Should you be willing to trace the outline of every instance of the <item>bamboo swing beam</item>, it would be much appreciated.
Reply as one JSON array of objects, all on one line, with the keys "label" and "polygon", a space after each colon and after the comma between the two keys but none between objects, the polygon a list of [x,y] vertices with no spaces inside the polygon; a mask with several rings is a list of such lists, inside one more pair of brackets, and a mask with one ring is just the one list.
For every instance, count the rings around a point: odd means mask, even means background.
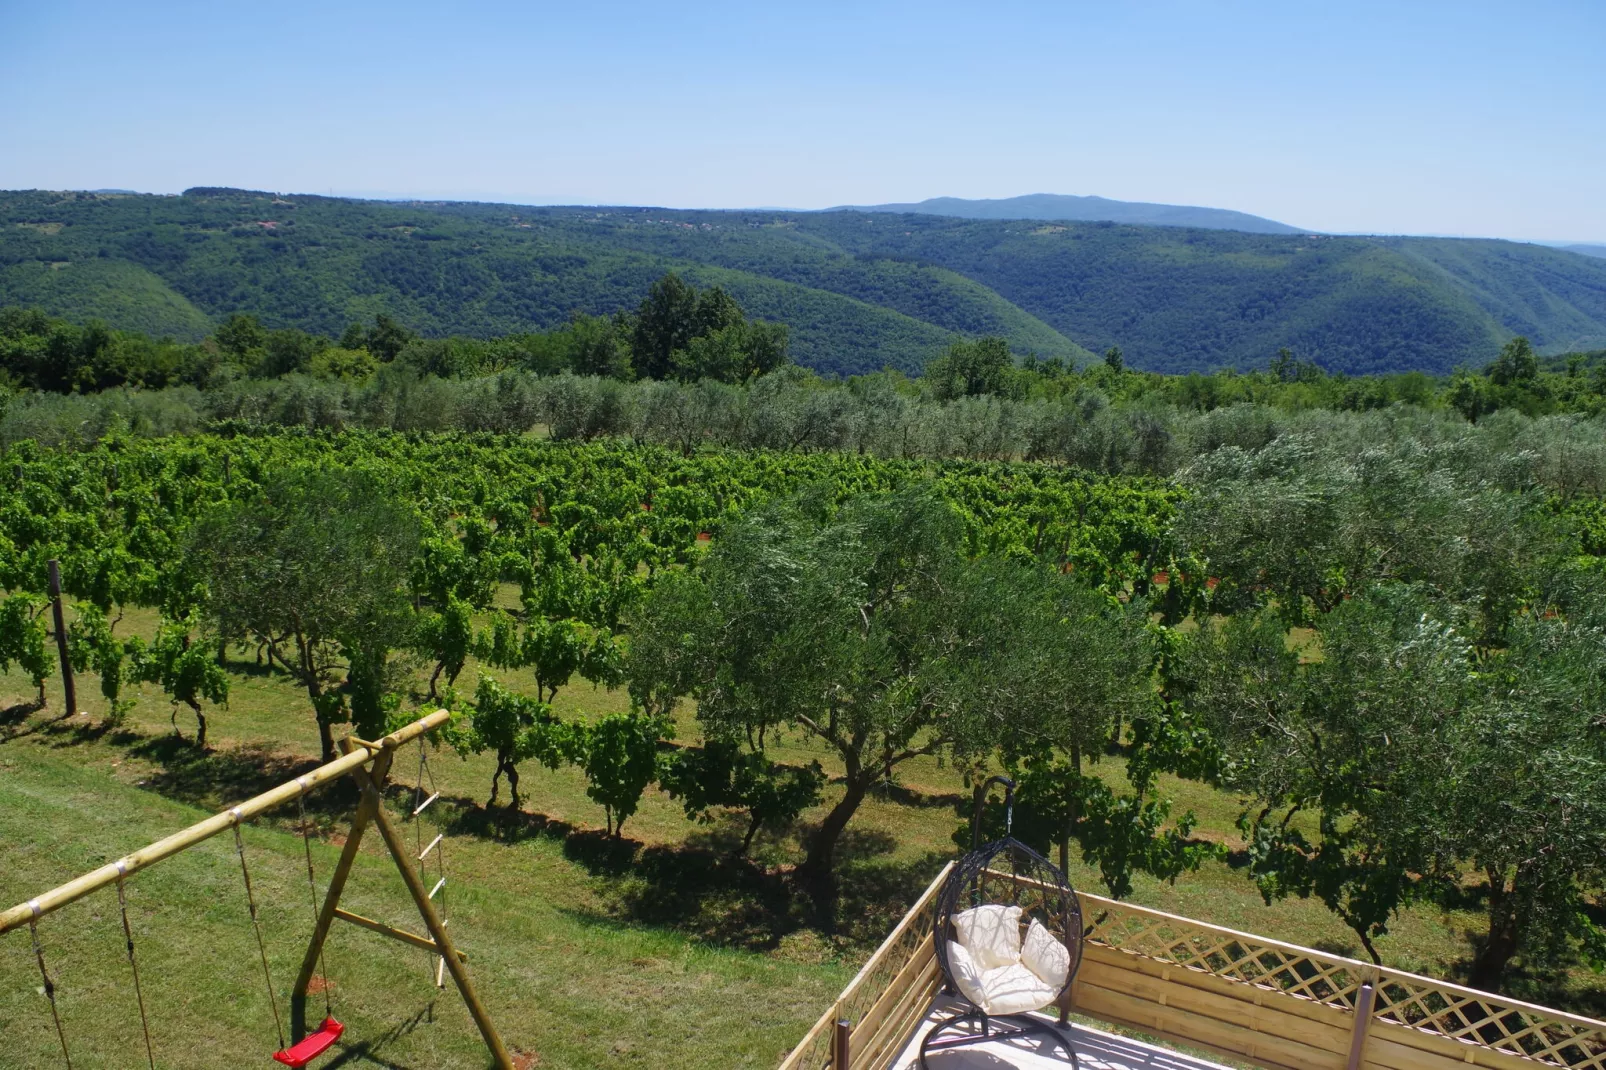
[{"label": "bamboo swing beam", "polygon": [[448,721],[449,713],[440,709],[375,742],[361,742],[355,750],[300,777],[147,846],[0,913],[0,936],[27,923],[32,919],[43,916],[212,837],[229,830],[237,824],[290,801],[322,785],[360,769],[379,754],[392,751]]}]

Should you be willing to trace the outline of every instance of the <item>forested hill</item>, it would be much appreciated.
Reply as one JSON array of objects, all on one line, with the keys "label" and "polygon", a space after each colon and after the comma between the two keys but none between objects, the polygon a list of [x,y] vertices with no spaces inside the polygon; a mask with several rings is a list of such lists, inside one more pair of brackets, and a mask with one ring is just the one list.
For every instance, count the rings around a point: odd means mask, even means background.
[{"label": "forested hill", "polygon": [[294,326],[328,335],[383,311],[422,334],[495,334],[554,326],[576,311],[598,314],[635,307],[651,281],[674,269],[698,286],[723,285],[750,314],[790,325],[793,359],[825,372],[845,374],[891,366],[914,371],[957,335],[1001,334],[1017,352],[1081,359],[1119,344],[1133,367],[1166,371],[1262,366],[1282,346],[1333,371],[1357,373],[1483,365],[1515,334],[1527,335],[1544,353],[1606,345],[1606,262],[1555,249],[1499,241],[1306,236],[1096,223],[979,220],[915,214],[680,211],[646,208],[545,208],[463,203],[390,203],[228,190],[193,190],[183,196],[0,192],[0,304],[35,305],[60,316],[194,338],[232,311],[256,313],[270,327]]}]

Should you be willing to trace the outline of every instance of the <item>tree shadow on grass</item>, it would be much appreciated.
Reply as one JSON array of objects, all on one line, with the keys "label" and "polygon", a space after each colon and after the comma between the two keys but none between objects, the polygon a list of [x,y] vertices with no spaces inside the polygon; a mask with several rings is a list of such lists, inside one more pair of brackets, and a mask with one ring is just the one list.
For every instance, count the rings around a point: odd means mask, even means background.
[{"label": "tree shadow on grass", "polygon": [[627,837],[610,835],[602,830],[581,827],[545,814],[504,806],[490,806],[464,796],[442,797],[435,805],[447,807],[442,817],[443,828],[455,835],[470,835],[509,844],[540,838],[561,844],[565,858],[581,866],[594,876],[618,877],[629,870],[642,846],[641,842]]},{"label": "tree shadow on grass", "polygon": [[861,860],[841,865],[838,875],[834,913],[837,938],[857,946],[874,947],[880,944],[919,898],[952,855],[933,851],[919,857],[900,861],[882,860]]},{"label": "tree shadow on grass", "polygon": [[44,708],[43,704],[35,700],[19,703],[0,709],[0,743],[32,734],[41,730],[44,723],[29,724],[30,717]]},{"label": "tree shadow on grass", "polygon": [[804,926],[805,918],[789,877],[727,852],[683,845],[648,847],[603,895],[613,915],[639,924],[668,927],[713,944],[758,951],[773,950],[784,936]]},{"label": "tree shadow on grass", "polygon": [[[153,736],[134,736],[126,753],[154,764],[158,769],[139,784],[169,799],[217,811],[255,796],[318,768],[318,760],[284,754],[266,744],[245,745],[222,750],[199,750],[191,740],[168,734]],[[304,798],[307,811],[325,820],[350,813],[356,802],[356,789],[349,779],[343,778],[310,793]],[[293,816],[297,809],[289,802],[272,816]]]},{"label": "tree shadow on grass", "polygon": [[92,721],[79,716],[44,722],[37,731],[51,739],[50,746],[57,749],[68,748],[109,738],[139,738],[111,720]]},{"label": "tree shadow on grass", "polygon": [[[745,826],[738,818],[722,818],[698,828],[683,844],[648,845],[626,836],[612,836],[599,829],[578,827],[542,814],[485,805],[459,796],[448,801],[450,817],[443,819],[449,831],[513,844],[537,837],[559,844],[565,858],[595,879],[595,889],[604,906],[601,913],[582,914],[599,923],[624,923],[671,929],[714,945],[761,951],[775,950],[786,936],[809,926],[814,914],[811,898],[800,891],[788,867],[769,867],[737,853]],[[882,855],[893,849],[890,838],[877,833],[856,831],[845,839],[846,855],[860,859]],[[913,882],[887,881],[889,888]]]},{"label": "tree shadow on grass", "polygon": [[505,807],[491,807],[464,796],[443,796],[435,805],[447,807],[442,819],[444,829],[454,835],[467,835],[512,844],[535,838],[542,838],[561,842],[578,830],[572,824],[543,814]]},{"label": "tree shadow on grass", "polygon": [[1321,937],[1312,941],[1310,945],[1315,950],[1342,957],[1359,960],[1365,957],[1365,951],[1357,945],[1355,941],[1328,937]]},{"label": "tree shadow on grass", "polygon": [[563,853],[565,858],[580,865],[594,876],[621,878],[631,873],[636,863],[638,853],[643,845],[638,841],[622,836],[614,836],[597,829],[576,829],[563,838]]},{"label": "tree shadow on grass", "polygon": [[[674,930],[710,944],[773,952],[791,934],[810,929],[837,946],[876,947],[924,890],[949,856],[939,853],[893,862],[897,838],[881,830],[848,829],[837,846],[838,880],[823,904],[815,889],[803,889],[790,864],[770,865],[739,853],[745,822],[739,815],[725,815],[695,827],[682,843],[654,845],[509,806],[491,806],[467,796],[443,796],[436,804],[443,829],[453,835],[472,836],[511,845],[539,838],[560,846],[564,858],[589,874],[603,906],[601,914],[582,914],[597,922],[634,924]],[[762,855],[795,857],[796,843],[811,834],[815,826],[802,826],[783,835],[763,834],[754,847]],[[394,784],[390,793],[397,798],[407,786]]]},{"label": "tree shadow on grass", "polygon": [[872,794],[877,798],[900,805],[923,809],[954,808],[962,806],[967,807],[971,806],[971,795],[953,792],[945,793],[929,793],[895,783],[877,788]]}]

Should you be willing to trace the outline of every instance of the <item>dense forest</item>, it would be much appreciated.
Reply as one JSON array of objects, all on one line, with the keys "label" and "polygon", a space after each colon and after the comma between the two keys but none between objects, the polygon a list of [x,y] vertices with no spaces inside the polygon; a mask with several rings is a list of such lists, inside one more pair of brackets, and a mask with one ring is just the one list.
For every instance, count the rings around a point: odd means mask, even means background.
[{"label": "dense forest", "polygon": [[673,269],[698,287],[722,287],[756,318],[788,325],[795,362],[826,374],[843,376],[891,368],[917,373],[934,350],[961,337],[1000,335],[1017,355],[1078,362],[1118,344],[1135,369],[1176,372],[1256,368],[1281,347],[1347,374],[1482,367],[1515,335],[1526,336],[1542,354],[1599,347],[1606,338],[1606,263],[1564,251],[1500,241],[1283,235],[1086,222],[1006,221],[879,213],[691,212],[641,208],[542,208],[466,203],[385,203],[197,188],[180,197],[34,192],[0,193],[0,302],[193,341],[234,313],[253,313],[267,326],[336,336],[348,322],[383,314],[426,337],[500,335],[556,328],[577,313],[607,316],[633,307],[652,280]]}]

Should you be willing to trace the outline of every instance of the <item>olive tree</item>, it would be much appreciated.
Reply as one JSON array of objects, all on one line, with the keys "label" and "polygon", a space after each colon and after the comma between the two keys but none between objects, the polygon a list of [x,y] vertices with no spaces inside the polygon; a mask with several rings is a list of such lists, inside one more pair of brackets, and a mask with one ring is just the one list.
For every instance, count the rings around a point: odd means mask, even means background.
[{"label": "olive tree", "polygon": [[1290,627],[1308,624],[1374,584],[1393,581],[1422,585],[1442,599],[1462,604],[1477,615],[1478,638],[1493,642],[1522,597],[1527,562],[1538,562],[1545,540],[1533,499],[1494,486],[1469,460],[1412,442],[1370,443],[1358,449],[1305,433],[1284,435],[1258,451],[1228,446],[1203,456],[1181,475],[1191,492],[1179,513],[1174,533],[1181,551],[1204,559],[1220,582],[1213,599],[1218,613],[1271,604]]},{"label": "olive tree", "polygon": [[628,672],[634,697],[647,709],[666,711],[680,695],[696,696],[703,732],[708,739],[745,741],[755,752],[780,727],[801,731],[828,746],[841,764],[841,792],[810,840],[800,877],[828,888],[841,835],[873,787],[889,782],[902,764],[920,755],[944,753],[963,759],[990,753],[1001,741],[1053,739],[1083,745],[1106,736],[1108,715],[1078,697],[1101,686],[1085,679],[1075,652],[1110,630],[1110,601],[1035,563],[965,557],[962,525],[950,505],[928,486],[916,485],[894,493],[863,495],[834,510],[807,499],[767,508],[726,532],[695,573],[668,573],[633,616]]},{"label": "olive tree", "polygon": [[[419,543],[418,526],[413,510],[388,495],[371,475],[360,471],[295,468],[268,479],[257,494],[220,504],[195,524],[188,549],[207,588],[206,613],[224,640],[261,639],[305,690],[316,713],[324,760],[334,758],[333,724],[354,716],[365,730],[379,727],[385,718],[372,677],[384,670],[386,655],[410,639],[412,611],[407,596],[409,568]],[[286,640],[294,645],[287,655],[278,648]]]},{"label": "olive tree", "polygon": [[1515,957],[1539,961],[1575,946],[1599,967],[1606,968],[1606,932],[1599,922],[1599,907],[1606,885],[1606,634],[1586,621],[1534,614],[1518,621],[1510,630],[1508,647],[1485,658],[1479,674],[1480,700],[1450,731],[1448,744],[1455,765],[1443,812],[1456,853],[1486,882],[1488,925],[1471,965],[1470,981],[1477,988],[1499,989]]},{"label": "olive tree", "polygon": [[1484,878],[1488,921],[1468,971],[1474,986],[1498,990],[1517,955],[1541,958],[1568,946],[1606,962],[1606,940],[1589,912],[1606,884],[1606,728],[1599,712],[1606,701],[1606,638],[1584,610],[1570,616],[1547,601],[1510,623],[1506,648],[1483,651],[1460,632],[1453,607],[1438,610],[1416,590],[1398,584],[1377,587],[1328,614],[1320,624],[1320,658],[1303,665],[1287,648],[1283,624],[1266,612],[1204,627],[1183,655],[1177,683],[1183,705],[1221,751],[1215,769],[1223,786],[1251,794],[1258,806],[1243,817],[1254,877],[1267,900],[1289,895],[1318,897],[1353,929],[1374,961],[1381,961],[1373,942],[1400,908],[1414,901],[1456,895],[1467,873]]},{"label": "olive tree", "polygon": [[1322,621],[1320,660],[1304,666],[1288,648],[1282,622],[1268,611],[1201,628],[1186,656],[1184,702],[1223,751],[1220,774],[1224,787],[1252,794],[1260,809],[1246,814],[1241,825],[1250,844],[1251,871],[1267,901],[1289,895],[1316,896],[1345,921],[1374,961],[1381,961],[1373,942],[1400,908],[1428,891],[1423,882],[1448,878],[1454,868],[1453,850],[1428,800],[1451,776],[1443,728],[1463,713],[1471,697],[1471,649],[1455,630],[1423,615],[1423,603],[1408,590],[1393,587],[1347,603]]}]

